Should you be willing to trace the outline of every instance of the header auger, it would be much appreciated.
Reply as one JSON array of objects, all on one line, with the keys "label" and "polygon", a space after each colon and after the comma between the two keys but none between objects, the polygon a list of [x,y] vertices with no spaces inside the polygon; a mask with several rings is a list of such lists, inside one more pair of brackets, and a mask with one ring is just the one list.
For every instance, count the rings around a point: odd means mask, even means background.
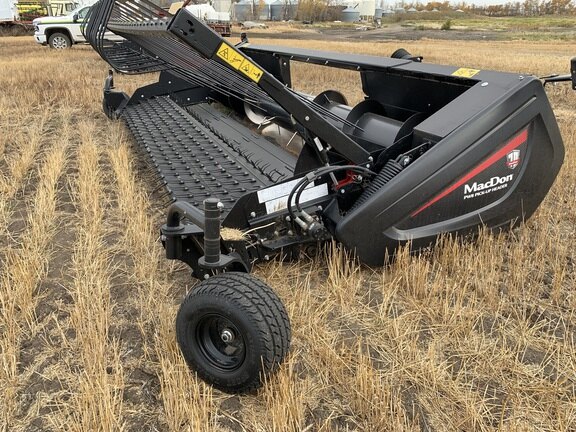
[{"label": "header auger", "polygon": [[[245,44],[231,45],[184,9],[172,16],[146,0],[101,0],[92,11],[85,33],[94,48],[115,70],[124,73],[160,72],[159,82],[138,89],[131,97],[114,89],[112,74],[106,79],[103,107],[109,117],[122,119],[133,134],[136,147],[157,176],[171,204],[161,232],[167,258],[180,260],[191,266],[194,276],[202,280],[183,302],[176,321],[178,341],[188,363],[204,379],[226,392],[244,392],[260,386],[262,374],[275,370],[289,349],[290,325],[283,304],[269,287],[249,274],[254,264],[281,254],[296,260],[300,251],[312,249],[325,241],[338,240],[367,265],[382,265],[386,255],[408,241],[414,249],[430,246],[441,233],[474,234],[481,225],[504,230],[530,217],[548,192],[563,162],[564,151],[560,133],[541,82],[533,76],[428,64],[400,49],[392,58],[375,57]],[[295,61],[359,72],[365,100],[351,107],[342,94],[329,88],[314,97],[291,90],[291,66]],[[254,132],[250,119],[262,127],[273,126],[298,152],[289,151]],[[113,44],[102,39],[106,27],[126,40]],[[239,235],[222,237],[221,226]]]}]

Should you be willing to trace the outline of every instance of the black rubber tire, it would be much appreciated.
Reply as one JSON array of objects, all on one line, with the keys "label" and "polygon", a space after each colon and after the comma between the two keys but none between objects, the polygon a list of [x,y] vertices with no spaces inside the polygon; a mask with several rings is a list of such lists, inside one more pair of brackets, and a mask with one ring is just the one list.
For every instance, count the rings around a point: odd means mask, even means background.
[{"label": "black rubber tire", "polygon": [[70,37],[66,34],[57,32],[51,35],[48,40],[48,45],[53,49],[66,49],[71,48],[72,45]]},{"label": "black rubber tire", "polygon": [[[216,388],[229,393],[241,393],[251,391],[261,386],[263,374],[272,373],[285,357],[289,349],[291,334],[290,323],[285,309],[281,301],[268,285],[246,273],[230,272],[216,275],[198,284],[182,303],[176,318],[176,331],[178,343],[188,365],[204,380]],[[220,337],[225,329],[235,335],[232,343],[228,344],[222,342]],[[234,353],[228,355],[228,351],[231,346]]]}]

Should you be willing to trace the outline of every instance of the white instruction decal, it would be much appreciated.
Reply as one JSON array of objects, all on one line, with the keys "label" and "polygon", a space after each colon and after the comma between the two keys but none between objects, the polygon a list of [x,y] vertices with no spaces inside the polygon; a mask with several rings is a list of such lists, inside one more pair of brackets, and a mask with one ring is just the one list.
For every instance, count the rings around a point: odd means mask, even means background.
[{"label": "white instruction decal", "polygon": [[[302,178],[298,178],[289,182],[266,188],[257,192],[259,203],[262,203],[285,196],[289,195],[291,191]],[[307,186],[307,189],[314,186],[311,184]]]},{"label": "white instruction decal", "polygon": [[[320,185],[311,187],[304,190],[300,196],[299,202],[304,203],[328,195],[328,187],[325,183]],[[267,215],[287,208],[288,200],[288,195],[292,189],[290,188],[285,196],[282,196],[265,202]]]}]

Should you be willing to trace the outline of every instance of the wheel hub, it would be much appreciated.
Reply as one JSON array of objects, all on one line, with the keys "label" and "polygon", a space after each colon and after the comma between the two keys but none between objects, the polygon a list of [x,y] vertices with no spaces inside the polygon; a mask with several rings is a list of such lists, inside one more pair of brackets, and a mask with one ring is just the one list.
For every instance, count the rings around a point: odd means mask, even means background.
[{"label": "wheel hub", "polygon": [[218,313],[210,313],[201,318],[192,337],[193,336],[205,360],[213,367],[222,371],[230,372],[239,368],[244,361],[246,354],[246,348],[243,337],[236,327],[233,322]]},{"label": "wheel hub", "polygon": [[56,37],[55,39],[54,37],[53,44],[54,48],[59,49],[63,49],[67,47],[67,42],[64,38],[60,37]]},{"label": "wheel hub", "polygon": [[234,341],[235,337],[235,336],[232,330],[228,328],[224,328],[226,329],[223,329],[220,335],[222,341],[228,344]]}]

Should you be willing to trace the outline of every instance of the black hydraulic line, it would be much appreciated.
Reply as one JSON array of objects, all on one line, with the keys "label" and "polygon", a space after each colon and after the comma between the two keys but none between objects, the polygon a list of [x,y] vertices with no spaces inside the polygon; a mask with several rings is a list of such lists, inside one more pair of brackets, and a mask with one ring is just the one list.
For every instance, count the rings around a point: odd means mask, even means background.
[{"label": "black hydraulic line", "polygon": [[[302,185],[306,183],[306,177],[304,177],[295,185],[288,196],[287,205],[287,210],[292,221],[296,221],[296,215],[295,215],[293,210],[292,209],[292,199],[296,190]],[[312,181],[319,176],[315,175],[314,175]]]},{"label": "black hydraulic line", "polygon": [[[349,166],[345,167],[339,166],[335,166],[333,167],[326,167],[320,175],[324,175],[332,173],[343,170],[355,172],[372,176],[376,176],[376,173],[366,168],[359,166]],[[311,181],[306,181],[298,190],[294,198],[294,203],[298,211],[302,212],[303,210],[300,205],[300,196],[311,182]],[[308,180],[307,177],[304,179]]]},{"label": "black hydraulic line", "polygon": [[369,199],[373,194],[382,189],[382,188],[405,168],[399,161],[402,157],[397,158],[397,160],[391,159],[390,158],[378,174],[363,192],[353,205],[350,211],[352,211],[359,207]]},{"label": "black hydraulic line", "polygon": [[287,207],[288,212],[293,221],[297,218],[292,209],[292,199],[295,193],[299,194],[295,198],[295,205],[298,211],[302,211],[298,202],[300,195],[305,188],[316,179],[324,175],[343,170],[357,171],[374,177],[376,173],[362,166],[350,165],[345,165],[343,166],[333,166],[320,168],[314,171],[309,173],[300,180],[292,189],[288,196]]}]

